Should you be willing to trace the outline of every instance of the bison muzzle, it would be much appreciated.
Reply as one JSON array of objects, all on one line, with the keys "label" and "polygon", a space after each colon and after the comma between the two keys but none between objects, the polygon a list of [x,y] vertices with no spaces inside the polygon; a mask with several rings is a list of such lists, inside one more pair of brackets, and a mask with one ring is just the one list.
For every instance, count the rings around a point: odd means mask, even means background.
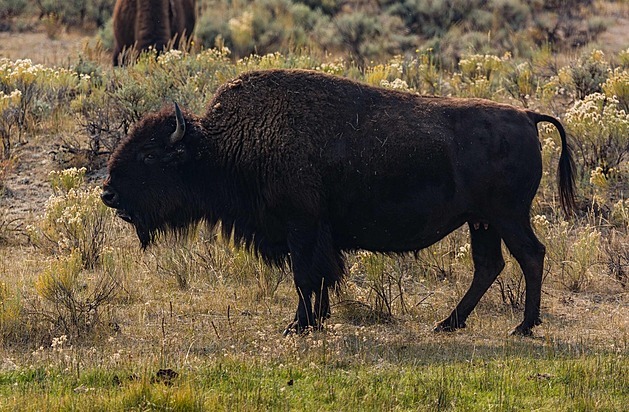
[{"label": "bison muzzle", "polygon": [[212,227],[219,223],[225,236],[260,255],[268,264],[290,264],[298,296],[297,314],[287,330],[302,331],[309,327],[319,327],[330,314],[329,290],[337,287],[345,275],[344,253],[360,249],[385,253],[414,252],[433,244],[466,222],[469,226],[475,271],[470,288],[450,315],[436,326],[437,331],[451,331],[465,326],[466,319],[503,268],[502,240],[522,268],[526,283],[524,319],[513,332],[527,336],[540,321],[540,300],[545,249],[531,229],[529,212],[543,172],[537,122],[550,122],[559,129],[562,149],[558,169],[560,202],[568,214],[574,207],[574,168],[564,129],[554,117],[486,100],[431,97],[373,87],[346,79],[304,70],[270,70],[245,73],[219,88],[203,117],[171,107],[143,117],[110,157],[102,198],[105,204],[117,210],[120,217],[133,224],[143,248],[150,244],[158,233],[183,231],[199,221]]}]

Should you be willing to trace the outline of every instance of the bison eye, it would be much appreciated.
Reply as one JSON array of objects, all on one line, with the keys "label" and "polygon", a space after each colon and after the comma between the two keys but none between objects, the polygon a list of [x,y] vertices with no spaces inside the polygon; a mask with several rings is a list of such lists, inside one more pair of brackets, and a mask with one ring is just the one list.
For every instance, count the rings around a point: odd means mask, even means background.
[{"label": "bison eye", "polygon": [[148,164],[155,163],[157,159],[156,155],[151,153],[149,153],[144,156],[144,162]]}]

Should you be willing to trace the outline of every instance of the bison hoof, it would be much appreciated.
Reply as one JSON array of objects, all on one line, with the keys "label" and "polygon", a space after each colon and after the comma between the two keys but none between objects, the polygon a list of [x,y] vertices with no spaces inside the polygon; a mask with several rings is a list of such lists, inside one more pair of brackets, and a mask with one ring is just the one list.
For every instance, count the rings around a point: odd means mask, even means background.
[{"label": "bison hoof", "polygon": [[512,336],[529,337],[533,335],[531,327],[524,327],[521,325],[519,325],[510,332],[511,337]]},{"label": "bison hoof", "polygon": [[314,329],[312,326],[305,326],[305,327],[299,324],[299,322],[295,321],[289,324],[285,329],[283,333],[284,338],[285,337],[291,335],[302,335],[302,336],[307,334]]},{"label": "bison hoof", "polygon": [[465,322],[454,322],[448,319],[445,320],[437,324],[433,330],[435,332],[453,332],[459,329],[465,328],[466,326]]},{"label": "bison hoof", "polygon": [[541,324],[541,320],[537,320],[534,324],[530,326],[526,325],[523,323],[514,328],[510,333],[510,335],[514,336],[518,336],[527,337],[533,336],[532,327]]},{"label": "bison hoof", "polygon": [[532,329],[533,327],[541,324],[542,323],[541,319],[537,318],[532,324],[525,322],[523,322],[512,330],[509,334],[513,336],[518,336],[529,337],[533,335]]}]

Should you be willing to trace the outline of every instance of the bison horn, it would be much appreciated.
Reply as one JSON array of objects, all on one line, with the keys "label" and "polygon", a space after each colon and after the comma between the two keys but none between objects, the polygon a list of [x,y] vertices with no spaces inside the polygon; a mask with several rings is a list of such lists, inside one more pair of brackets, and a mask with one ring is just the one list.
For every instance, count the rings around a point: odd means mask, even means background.
[{"label": "bison horn", "polygon": [[176,101],[174,104],[175,108],[176,120],[176,129],[170,137],[170,144],[174,144],[181,140],[185,133],[185,121],[181,111]]}]

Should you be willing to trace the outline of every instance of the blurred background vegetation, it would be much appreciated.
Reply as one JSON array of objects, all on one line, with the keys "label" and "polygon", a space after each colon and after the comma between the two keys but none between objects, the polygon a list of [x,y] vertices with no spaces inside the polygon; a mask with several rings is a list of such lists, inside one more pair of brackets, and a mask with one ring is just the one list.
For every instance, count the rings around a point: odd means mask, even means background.
[{"label": "blurred background vegetation", "polygon": [[[607,22],[597,11],[605,2],[589,0],[328,0],[197,0],[196,40],[205,48],[228,47],[235,59],[255,53],[261,55],[277,52],[285,54],[295,52],[330,55],[351,60],[362,66],[373,61],[381,61],[395,55],[413,53],[418,49],[433,49],[441,65],[451,68],[468,52],[502,54],[507,52],[516,57],[530,58],[532,48],[547,45],[555,52],[582,46],[594,40],[605,29]],[[0,0],[0,30],[22,31],[32,29],[33,25],[43,22],[52,36],[60,25],[67,29],[97,30],[106,49],[112,48],[111,14],[115,0]]]}]

